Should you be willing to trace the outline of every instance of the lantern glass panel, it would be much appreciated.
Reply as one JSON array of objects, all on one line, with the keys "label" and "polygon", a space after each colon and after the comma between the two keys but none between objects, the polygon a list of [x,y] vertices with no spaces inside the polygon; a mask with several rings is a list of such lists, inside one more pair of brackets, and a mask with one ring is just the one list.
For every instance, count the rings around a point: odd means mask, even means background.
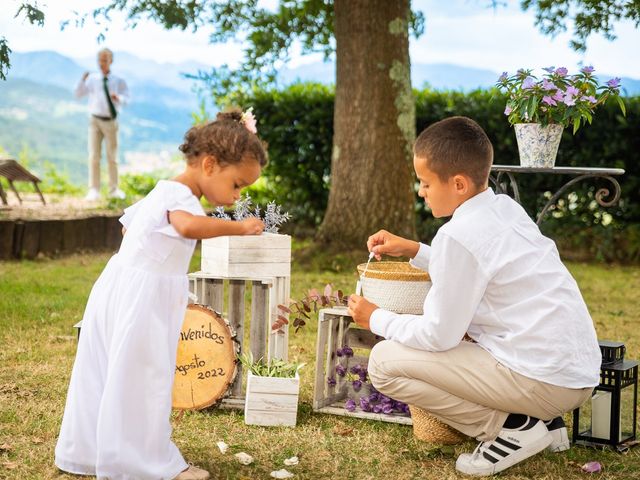
[{"label": "lantern glass panel", "polygon": [[591,436],[592,424],[592,404],[591,400],[587,400],[580,408],[579,413],[579,431],[580,435],[584,435]]},{"label": "lantern glass panel", "polygon": [[[589,403],[591,410],[590,421],[591,419],[591,432],[590,436],[599,439],[610,441],[611,430],[613,393],[612,392],[601,390],[596,390],[592,396]],[[616,442],[620,440],[616,438]]]},{"label": "lantern glass panel", "polygon": [[621,391],[620,417],[620,425],[621,439],[623,440],[633,436],[634,430],[634,411],[635,407],[634,402],[634,390],[633,385],[631,385]]}]

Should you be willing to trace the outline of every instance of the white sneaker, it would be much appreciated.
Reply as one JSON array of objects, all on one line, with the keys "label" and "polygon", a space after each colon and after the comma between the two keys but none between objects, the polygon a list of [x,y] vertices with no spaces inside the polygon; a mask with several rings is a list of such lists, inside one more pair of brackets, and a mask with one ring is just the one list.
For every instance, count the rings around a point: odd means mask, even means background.
[{"label": "white sneaker", "polygon": [[116,189],[116,190],[110,193],[109,196],[111,198],[121,199],[125,199],[126,198],[126,194],[121,190],[120,189]]},{"label": "white sneaker", "polygon": [[504,470],[534,455],[543,450],[553,441],[543,421],[530,417],[528,422],[525,426],[518,429],[511,429],[503,428],[493,441],[481,442],[472,454],[461,454],[456,461],[456,470],[469,475],[480,476],[489,476]]},{"label": "white sneaker", "polygon": [[568,450],[570,447],[570,442],[568,436],[568,432],[564,421],[562,417],[557,417],[544,423],[553,439],[551,444],[547,448],[548,451],[556,453]]},{"label": "white sneaker", "polygon": [[87,194],[84,199],[87,201],[95,201],[99,199],[100,198],[100,194],[97,188],[90,188]]}]

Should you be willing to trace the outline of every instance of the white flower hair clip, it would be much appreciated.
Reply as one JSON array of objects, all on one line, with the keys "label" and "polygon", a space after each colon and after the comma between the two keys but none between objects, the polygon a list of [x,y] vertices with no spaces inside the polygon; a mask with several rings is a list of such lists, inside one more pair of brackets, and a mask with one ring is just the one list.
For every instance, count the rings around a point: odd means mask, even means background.
[{"label": "white flower hair clip", "polygon": [[253,107],[249,107],[245,112],[243,112],[240,120],[244,125],[246,129],[252,133],[257,134],[257,126],[256,128],[257,121],[253,113]]}]

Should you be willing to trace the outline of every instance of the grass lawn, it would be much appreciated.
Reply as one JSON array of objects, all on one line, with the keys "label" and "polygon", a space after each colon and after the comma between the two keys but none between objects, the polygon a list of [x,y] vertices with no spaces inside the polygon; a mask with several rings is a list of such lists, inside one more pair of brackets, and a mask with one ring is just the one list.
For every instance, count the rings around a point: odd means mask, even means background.
[{"label": "grass lawn", "polygon": [[[187,460],[209,470],[216,479],[268,479],[270,471],[284,468],[282,460],[294,455],[300,456],[300,465],[287,468],[299,479],[439,479],[461,478],[453,468],[458,453],[472,450],[476,444],[472,441],[453,447],[441,447],[416,440],[408,426],[313,413],[311,406],[316,332],[315,324],[311,323],[298,333],[290,335],[289,358],[309,363],[302,372],[302,385],[297,428],[272,428],[244,426],[242,412],[215,410],[191,412],[172,420],[175,441]],[[66,391],[76,347],[76,339],[72,325],[80,320],[90,288],[108,259],[106,253],[47,260],[0,263],[0,479],[63,479],[76,477],[60,473],[53,464],[53,454],[64,405]],[[640,289],[640,268],[599,265],[569,264],[570,268],[582,290],[593,317],[600,338],[623,341],[626,345],[628,358],[640,359],[640,304],[637,300]],[[505,479],[581,479],[587,477],[601,479],[640,479],[640,446],[624,454],[576,447],[559,454],[541,454],[499,475]],[[325,257],[301,267],[295,263],[292,278],[292,297],[299,298],[306,289],[330,283],[348,293],[355,284],[355,264],[364,259]],[[581,472],[579,466],[590,460],[600,461],[605,468],[601,474],[589,475]],[[241,466],[231,454],[241,451],[251,454],[256,459],[251,466]],[[230,451],[223,456],[215,445],[220,439],[230,444]],[[197,269],[199,259],[194,257],[193,269]]]}]

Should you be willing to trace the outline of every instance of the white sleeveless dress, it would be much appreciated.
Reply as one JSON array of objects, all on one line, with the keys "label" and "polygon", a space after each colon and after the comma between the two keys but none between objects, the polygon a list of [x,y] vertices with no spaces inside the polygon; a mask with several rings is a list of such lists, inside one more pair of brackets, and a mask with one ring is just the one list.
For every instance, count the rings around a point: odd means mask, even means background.
[{"label": "white sleeveless dress", "polygon": [[188,466],[171,439],[170,414],[177,345],[188,299],[188,280],[186,274],[197,241],[181,237],[168,221],[168,212],[178,210],[186,211],[195,215],[205,215],[200,203],[186,185],[172,181],[160,181],[147,197],[126,209],[120,221],[127,229],[119,252],[111,258],[93,287],[84,314],[78,348],[70,382],[60,434],[55,451],[55,463],[60,469],[71,473],[95,475],[100,479],[119,480],[145,480],[172,479]]}]

